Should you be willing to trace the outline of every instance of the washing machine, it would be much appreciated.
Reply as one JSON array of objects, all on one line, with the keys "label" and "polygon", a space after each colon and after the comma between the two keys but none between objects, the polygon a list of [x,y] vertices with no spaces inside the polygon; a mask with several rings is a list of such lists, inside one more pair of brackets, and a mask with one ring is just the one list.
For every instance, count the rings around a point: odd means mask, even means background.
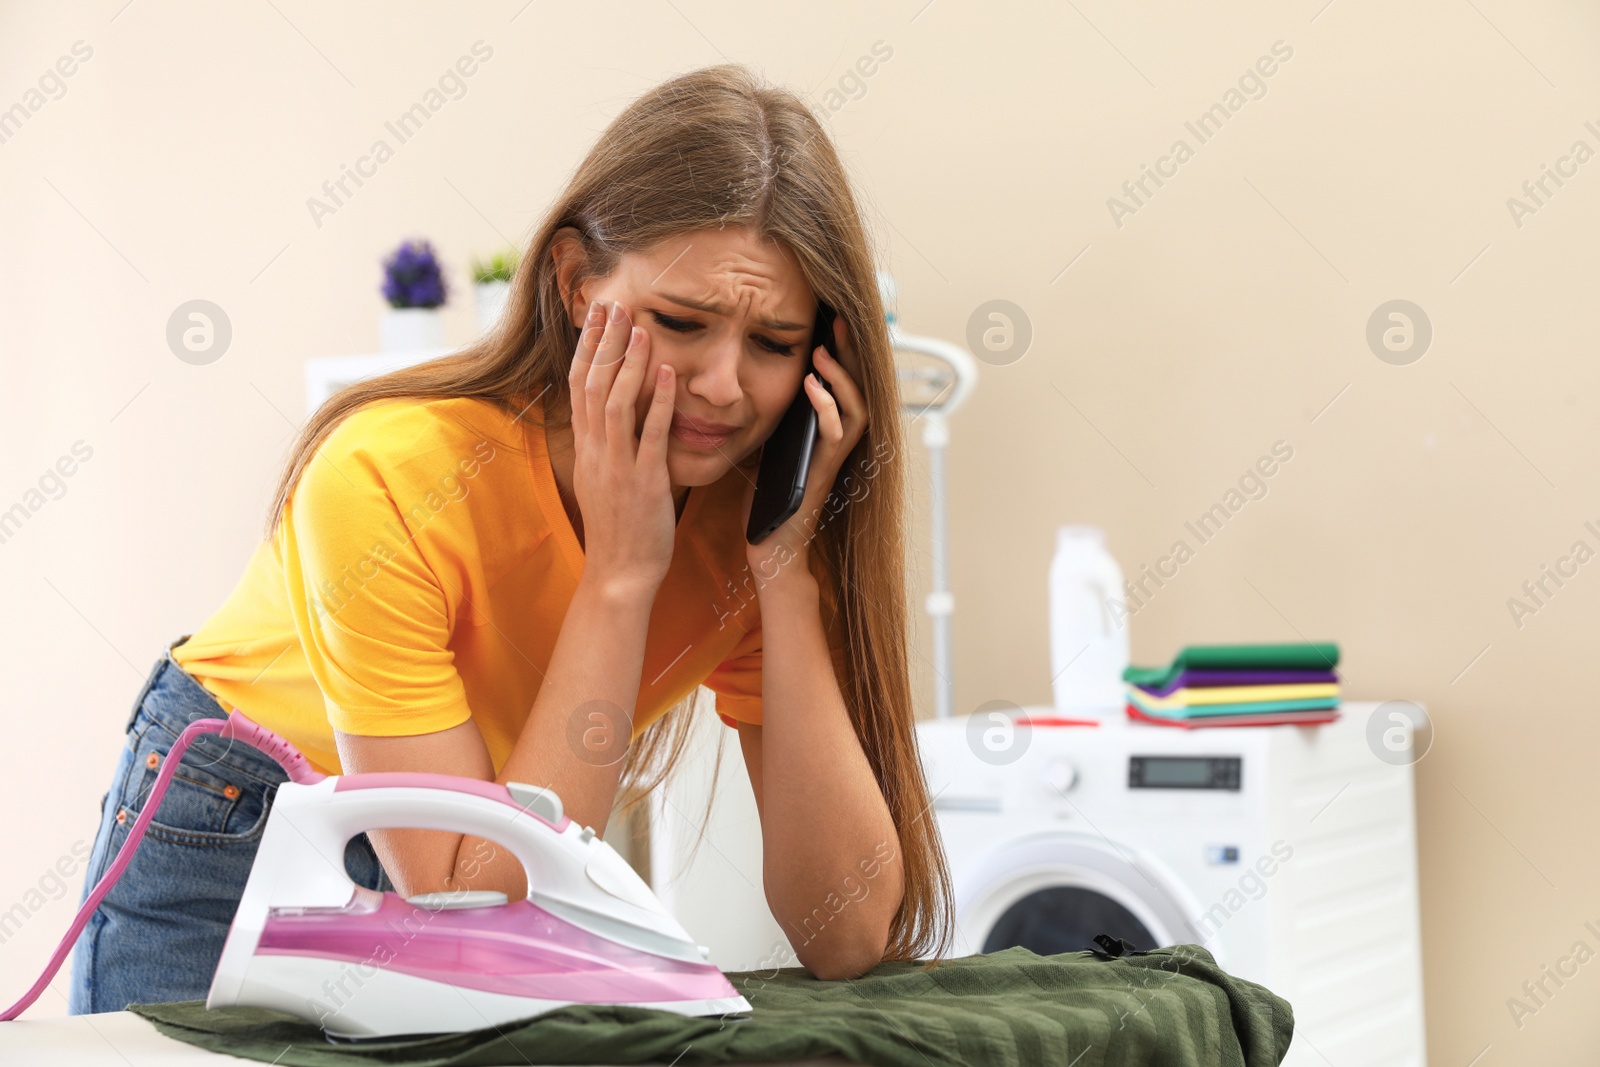
[{"label": "washing machine", "polygon": [[1181,944],[1203,945],[1229,973],[1266,985],[1293,1005],[1297,1035],[1285,1064],[1425,1064],[1412,761],[1394,755],[1409,750],[1411,720],[1372,702],[1346,702],[1337,721],[1326,725],[1183,729],[1112,720],[1093,726],[1063,724],[1052,708],[1010,708],[917,724],[935,814],[955,884],[958,956],[1022,945],[1042,955],[1083,950],[1100,932],[1119,936],[1142,948]]}]

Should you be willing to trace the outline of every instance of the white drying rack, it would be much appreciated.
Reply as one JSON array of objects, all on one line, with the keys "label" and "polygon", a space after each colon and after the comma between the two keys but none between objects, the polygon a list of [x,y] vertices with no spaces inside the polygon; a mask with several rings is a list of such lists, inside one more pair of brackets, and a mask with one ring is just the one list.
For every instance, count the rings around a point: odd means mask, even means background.
[{"label": "white drying rack", "polygon": [[942,339],[905,334],[897,325],[895,309],[896,288],[891,276],[880,270],[878,279],[888,324],[891,350],[896,353],[910,353],[922,358],[916,366],[900,366],[896,372],[901,385],[901,410],[912,416],[912,422],[923,420],[922,442],[928,451],[931,488],[930,519],[932,547],[932,587],[924,603],[933,627],[936,717],[943,719],[952,715],[953,691],[950,645],[950,621],[954,599],[948,588],[945,470],[945,451],[949,441],[948,418],[969,395],[977,381],[977,362],[965,348]]}]

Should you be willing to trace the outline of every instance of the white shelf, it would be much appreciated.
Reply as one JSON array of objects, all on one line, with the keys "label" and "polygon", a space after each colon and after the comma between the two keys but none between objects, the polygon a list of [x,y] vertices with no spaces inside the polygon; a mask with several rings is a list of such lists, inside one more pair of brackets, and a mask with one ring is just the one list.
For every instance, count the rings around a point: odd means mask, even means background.
[{"label": "white shelf", "polygon": [[414,365],[449,354],[455,349],[440,347],[403,352],[393,352],[317,357],[306,360],[305,367],[308,413],[313,412],[337,391],[355,382]]}]

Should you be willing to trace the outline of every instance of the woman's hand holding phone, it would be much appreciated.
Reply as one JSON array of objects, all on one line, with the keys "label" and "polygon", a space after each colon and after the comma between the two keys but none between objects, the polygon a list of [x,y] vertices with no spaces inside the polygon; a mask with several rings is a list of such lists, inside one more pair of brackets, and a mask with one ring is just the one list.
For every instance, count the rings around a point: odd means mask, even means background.
[{"label": "woman's hand holding phone", "polygon": [[[755,574],[768,581],[784,573],[808,574],[808,547],[826,516],[823,508],[841,467],[864,433],[868,420],[865,400],[848,368],[860,366],[843,318],[835,318],[831,327],[840,358],[835,361],[821,344],[812,353],[817,380],[808,374],[800,387],[817,413],[818,427],[802,502],[794,514],[759,543],[746,545],[747,561]],[[745,490],[744,515],[749,515],[756,488],[753,482]]]},{"label": "woman's hand holding phone", "polygon": [[675,506],[665,460],[676,386],[673,370],[664,364],[652,385],[654,394],[639,436],[635,436],[636,407],[649,361],[649,334],[632,324],[630,315],[620,302],[612,304],[610,316],[603,301],[592,303],[574,355],[568,379],[575,456],[573,480],[584,529],[585,578],[653,597],[670,567],[675,541]]}]

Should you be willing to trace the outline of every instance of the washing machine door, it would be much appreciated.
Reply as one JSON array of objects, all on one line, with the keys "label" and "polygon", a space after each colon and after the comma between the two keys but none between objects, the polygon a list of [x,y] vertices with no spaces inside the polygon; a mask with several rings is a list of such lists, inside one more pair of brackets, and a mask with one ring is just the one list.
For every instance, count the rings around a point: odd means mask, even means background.
[{"label": "washing machine door", "polygon": [[1017,839],[986,855],[957,880],[958,951],[963,954],[990,952],[1021,945],[1042,956],[1094,948],[1093,937],[1101,933],[1122,937],[1140,950],[1194,941],[1192,908],[1183,903],[1187,895],[1158,864],[1129,848],[1116,847],[1102,838],[1062,833]]}]

